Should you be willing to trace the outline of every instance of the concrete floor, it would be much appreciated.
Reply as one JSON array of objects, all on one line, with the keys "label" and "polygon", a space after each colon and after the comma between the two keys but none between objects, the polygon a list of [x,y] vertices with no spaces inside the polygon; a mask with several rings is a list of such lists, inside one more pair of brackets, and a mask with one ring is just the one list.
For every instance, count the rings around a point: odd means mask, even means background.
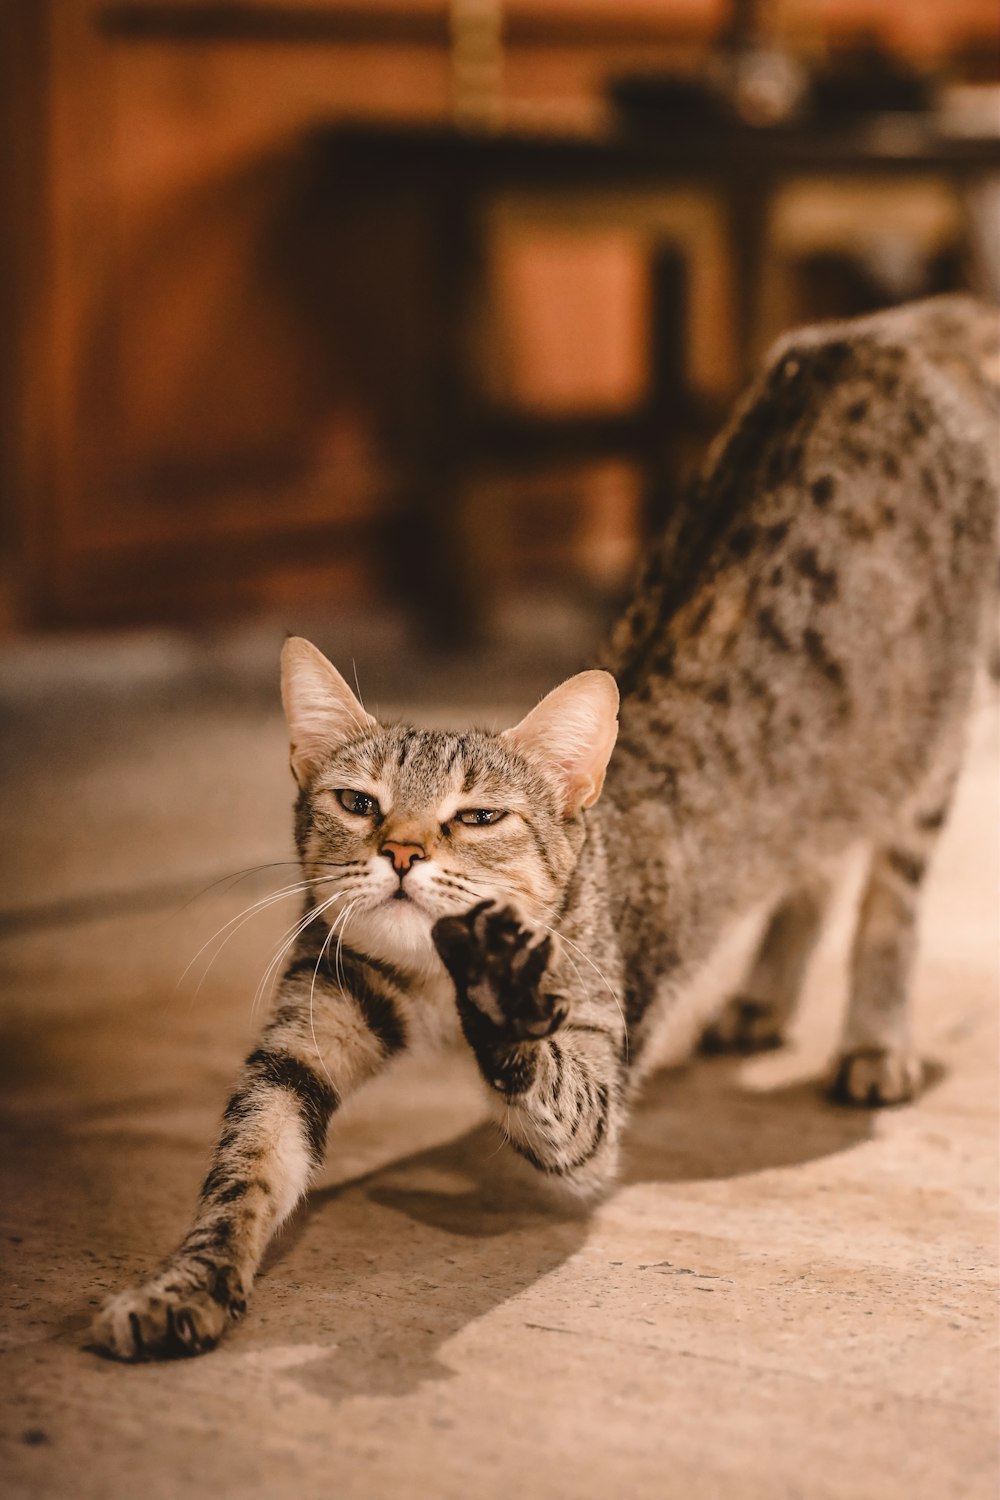
[{"label": "concrete floor", "polygon": [[[183,1231],[228,1082],[251,1030],[250,998],[284,915],[264,912],[225,946],[196,994],[202,960],[178,988],[183,966],[219,925],[278,882],[282,870],[186,898],[224,873],[287,856],[290,791],[275,693],[221,689],[222,676],[169,655],[151,672],[150,643],[88,677],[86,653],[52,666],[51,652],[13,654],[7,675],[7,791],[1,816],[3,1017],[1,1489],[6,1497],[161,1500],[184,1496],[578,1500],[782,1500],[991,1500],[997,1489],[997,1015],[998,971],[997,722],[992,706],[978,713],[959,803],[930,880],[916,999],[918,1037],[942,1073],[920,1104],[876,1118],[829,1107],[816,1091],[843,1005],[849,891],[819,955],[794,1047],[747,1063],[701,1062],[657,1076],[634,1120],[622,1185],[586,1219],[542,1205],[481,1124],[476,1080],[460,1062],[393,1074],[336,1125],[328,1170],[270,1259],[245,1324],[219,1351],[200,1360],[128,1369],[82,1351],[88,1317],[107,1291],[146,1271]],[[452,685],[455,709],[412,710],[437,723],[474,717],[483,674]],[[514,718],[541,688],[528,673],[493,688]]]}]

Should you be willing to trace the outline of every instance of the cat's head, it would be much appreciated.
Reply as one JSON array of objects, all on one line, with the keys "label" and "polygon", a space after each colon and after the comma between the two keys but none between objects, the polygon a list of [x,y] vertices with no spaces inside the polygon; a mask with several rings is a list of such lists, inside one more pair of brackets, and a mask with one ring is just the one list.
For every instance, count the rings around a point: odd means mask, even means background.
[{"label": "cat's head", "polygon": [[598,799],[617,732],[618,691],[613,678],[603,671],[585,671],[560,685],[517,725],[499,734],[479,729],[457,734],[378,722],[370,716],[335,668],[306,640],[291,637],[282,654],[282,696],[290,733],[292,770],[300,789],[295,829],[305,877],[319,882],[311,888],[326,924],[377,957],[418,962],[431,955],[430,928],[439,917],[463,912],[484,899],[512,900],[543,921],[556,910],[577,860],[583,837],[583,811]]}]

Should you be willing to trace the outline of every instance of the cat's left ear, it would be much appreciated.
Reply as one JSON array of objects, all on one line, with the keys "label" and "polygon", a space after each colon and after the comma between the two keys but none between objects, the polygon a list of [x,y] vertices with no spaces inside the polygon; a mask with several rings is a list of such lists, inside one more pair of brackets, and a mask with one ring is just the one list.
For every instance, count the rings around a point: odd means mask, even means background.
[{"label": "cat's left ear", "polygon": [[342,676],[316,647],[303,638],[290,637],[283,647],[281,661],[281,685],[282,699],[290,734],[292,771],[299,784],[308,779],[325,750],[377,727],[376,721],[367,713]]},{"label": "cat's left ear", "polygon": [[589,670],[572,677],[548,694],[519,724],[504,732],[503,737],[530,759],[540,762],[561,783],[564,814],[569,818],[597,801],[603,786],[606,768],[617,738],[619,695],[615,680],[607,671]]}]

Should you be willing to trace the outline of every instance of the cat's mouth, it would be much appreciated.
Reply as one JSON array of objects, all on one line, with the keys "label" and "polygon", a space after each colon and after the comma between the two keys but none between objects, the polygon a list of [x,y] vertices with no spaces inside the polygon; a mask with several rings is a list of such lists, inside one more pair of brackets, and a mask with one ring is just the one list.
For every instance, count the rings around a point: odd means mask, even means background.
[{"label": "cat's mouth", "polygon": [[428,914],[422,902],[413,894],[400,885],[396,890],[385,896],[379,904],[381,908],[392,908],[396,909],[403,908],[426,915]]}]

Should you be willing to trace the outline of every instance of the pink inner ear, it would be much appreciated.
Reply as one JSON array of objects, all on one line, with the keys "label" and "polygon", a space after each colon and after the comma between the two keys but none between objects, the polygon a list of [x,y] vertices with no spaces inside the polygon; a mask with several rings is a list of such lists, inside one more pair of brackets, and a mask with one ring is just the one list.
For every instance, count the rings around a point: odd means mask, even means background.
[{"label": "pink inner ear", "polygon": [[292,744],[292,766],[297,778],[309,773],[310,766],[324,749],[376,725],[340,674],[310,642],[293,638],[286,642],[282,655],[282,696]]},{"label": "pink inner ear", "polygon": [[563,785],[563,806],[568,815],[596,801],[601,789],[607,762],[616,739],[618,694],[614,680],[607,673],[593,671],[579,674],[556,688],[528,715],[505,735],[526,754],[540,761],[561,778]]}]

